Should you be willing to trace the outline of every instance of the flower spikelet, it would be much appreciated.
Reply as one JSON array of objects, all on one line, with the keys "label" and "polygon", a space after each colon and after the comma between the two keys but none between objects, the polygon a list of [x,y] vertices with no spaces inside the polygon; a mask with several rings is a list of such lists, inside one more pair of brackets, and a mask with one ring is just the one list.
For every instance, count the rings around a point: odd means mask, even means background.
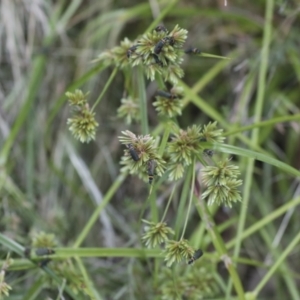
[{"label": "flower spikelet", "polygon": [[55,235],[53,234],[46,233],[42,231],[41,232],[35,233],[33,234],[32,239],[32,247],[39,248],[52,248],[56,246],[57,244],[56,240],[55,239]]},{"label": "flower spikelet", "polygon": [[171,171],[169,177],[171,180],[181,178],[183,175],[183,171],[185,167],[190,165],[193,161],[194,155],[202,151],[202,148],[199,142],[201,127],[196,125],[191,126],[186,129],[188,130],[176,129],[171,141],[168,145],[167,151],[170,156],[169,168]]},{"label": "flower spikelet", "polygon": [[157,99],[153,104],[154,107],[156,107],[156,111],[161,115],[167,116],[171,118],[177,115],[181,115],[183,106],[183,103],[181,99],[180,99],[182,95],[182,89],[178,87],[173,87],[170,92],[165,92],[163,91],[157,94],[156,99]]},{"label": "flower spikelet", "polygon": [[225,139],[226,138],[222,136],[223,132],[223,129],[216,129],[217,125],[217,122],[210,122],[206,125],[204,125],[204,127],[201,133],[201,140],[203,140],[209,142],[216,142],[223,143]]},{"label": "flower spikelet", "polygon": [[240,173],[238,167],[229,163],[230,159],[226,159],[217,163],[216,166],[208,166],[204,167],[202,171],[202,175],[203,181],[207,187],[206,191],[202,195],[203,199],[208,198],[208,205],[211,205],[215,203],[218,205],[225,205],[231,207],[233,202],[241,201],[241,197],[238,188],[242,183],[242,180],[238,179],[237,178]]},{"label": "flower spikelet", "polygon": [[[123,173],[128,171],[131,174],[137,174],[146,180],[147,178],[147,164],[150,160],[155,161],[155,175],[161,176],[164,172],[165,166],[165,162],[158,153],[158,149],[156,147],[155,141],[153,137],[149,135],[144,135],[137,136],[130,131],[126,130],[127,131],[122,131],[123,136],[119,136],[120,142],[126,146],[125,153],[121,160],[121,164],[125,166],[122,169]],[[138,156],[139,160],[133,160],[128,149],[128,145],[132,145],[132,147]]]},{"label": "flower spikelet", "polygon": [[166,223],[160,222],[158,223],[150,222],[146,220],[141,220],[146,224],[145,228],[145,232],[143,236],[142,235],[142,240],[144,241],[146,246],[149,248],[155,248],[156,246],[165,242],[168,240],[168,235],[174,235],[174,231],[169,227],[168,227]]},{"label": "flower spikelet", "polygon": [[10,290],[12,290],[12,287],[8,284],[5,281],[5,277],[6,271],[9,267],[12,263],[13,265],[13,261],[10,257],[9,259],[9,255],[8,255],[0,270],[0,298],[1,300],[3,295],[4,296],[8,297],[9,295]]},{"label": "flower spikelet", "polygon": [[95,119],[95,113],[94,113],[90,110],[88,106],[85,106],[79,113],[72,118],[67,119],[67,124],[69,125],[69,129],[72,133],[76,139],[80,140],[83,144],[85,142],[87,143],[95,139],[96,131],[97,126],[98,128],[98,124]]},{"label": "flower spikelet", "polygon": [[194,252],[194,249],[190,246],[189,245],[187,240],[182,240],[178,241],[172,240],[168,240],[166,244],[165,251],[165,260],[168,267],[169,267],[175,262],[179,262],[182,260],[186,260],[192,256]]},{"label": "flower spikelet", "polygon": [[86,105],[87,101],[87,97],[89,93],[89,92],[85,94],[80,90],[78,89],[76,89],[74,93],[68,92],[65,93],[66,97],[68,98],[69,104],[70,106],[81,107]]},{"label": "flower spikelet", "polygon": [[140,108],[138,104],[137,99],[134,99],[130,97],[126,98],[122,98],[121,101],[121,106],[117,109],[118,117],[123,118],[125,118],[127,124],[131,124],[133,120],[135,121],[140,120]]},{"label": "flower spikelet", "polygon": [[159,292],[162,294],[161,299],[165,300],[174,299],[190,299],[188,300],[215,299],[220,293],[220,288],[215,276],[216,272],[216,266],[212,265],[211,261],[207,262],[202,261],[200,265],[200,263],[195,267],[187,267],[183,264],[179,265],[175,268],[163,268],[159,274],[159,282],[161,282],[159,288]]}]

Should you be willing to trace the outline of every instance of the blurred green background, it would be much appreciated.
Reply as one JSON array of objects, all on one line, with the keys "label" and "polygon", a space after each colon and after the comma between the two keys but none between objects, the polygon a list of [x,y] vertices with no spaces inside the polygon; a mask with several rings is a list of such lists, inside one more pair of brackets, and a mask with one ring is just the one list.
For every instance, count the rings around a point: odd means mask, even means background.
[{"label": "blurred green background", "polygon": [[[201,87],[199,95],[208,106],[218,112],[227,125],[218,123],[226,132],[255,123],[256,100],[259,92],[266,7],[273,3],[270,41],[261,115],[261,121],[275,120],[273,124],[260,128],[257,145],[250,145],[233,135],[227,137],[228,144],[262,152],[297,169],[300,165],[300,132],[299,119],[287,122],[276,122],[276,118],[299,114],[300,96],[300,5],[298,1],[248,1],[228,0],[226,7],[224,1],[164,1],[154,0],[144,1],[122,0],[82,1],[0,0],[0,170],[1,176],[0,209],[0,232],[23,246],[30,245],[33,236],[42,231],[55,234],[57,247],[71,247],[106,193],[116,181],[120,168],[119,161],[124,149],[117,139],[122,130],[130,130],[141,135],[140,123],[128,125],[116,115],[125,87],[124,73],[119,72],[96,110],[96,119],[99,124],[95,141],[82,145],[72,137],[66,125],[70,112],[64,93],[79,87],[85,92],[90,91],[89,98],[90,103],[96,100],[112,72],[112,68],[102,69],[92,61],[103,51],[118,45],[126,37],[133,40],[143,33],[165,8],[169,8],[162,22],[170,31],[176,24],[188,30],[187,46],[196,46],[203,52],[232,58],[230,61],[203,57],[186,56],[182,65],[185,73],[183,80],[190,88],[198,81]],[[117,190],[82,243],[83,247],[140,248],[140,214],[149,192],[149,187],[136,176],[128,176]],[[98,299],[165,299],[159,289],[159,279],[153,282],[153,261],[136,258],[114,258],[108,253],[108,258],[91,257],[83,260],[94,285]],[[258,265],[248,263],[238,264],[237,269],[245,291],[253,290],[267,271],[299,231],[299,208],[296,204],[241,243],[240,256],[262,263]],[[299,196],[299,180],[265,163],[255,162],[249,193],[245,228],[249,227],[295,198]],[[300,273],[299,243],[261,291],[257,299],[299,299]],[[9,299],[59,299],[57,290],[47,288],[46,280],[40,284],[39,294],[28,295],[41,271],[36,269],[8,272],[5,279],[13,288]],[[218,208],[214,218],[217,224],[227,229],[221,233],[225,242],[236,237],[241,204],[237,204],[232,209]],[[192,101],[177,120],[182,129],[194,124],[205,124],[215,119]],[[157,84],[146,81],[150,134],[160,122],[152,105]],[[225,299],[228,276],[223,264],[219,263],[212,272],[223,282],[214,297],[202,295],[204,299]],[[171,191],[171,185],[165,184],[157,192],[157,204],[160,208],[166,202]],[[190,238],[196,233],[200,220],[194,208],[188,224]],[[169,223],[174,226],[180,194],[173,201],[167,217]],[[247,173],[248,159],[234,156],[233,161],[239,165],[243,180]],[[0,246],[0,257],[3,261],[8,253],[3,242]],[[163,260],[156,268],[155,272],[163,273]],[[252,133],[248,130],[243,132],[243,136],[250,138]],[[173,299],[203,299],[177,296]],[[78,295],[79,300],[89,296]],[[213,247],[208,246],[208,251],[214,251]],[[184,185],[184,179],[177,184]]]}]

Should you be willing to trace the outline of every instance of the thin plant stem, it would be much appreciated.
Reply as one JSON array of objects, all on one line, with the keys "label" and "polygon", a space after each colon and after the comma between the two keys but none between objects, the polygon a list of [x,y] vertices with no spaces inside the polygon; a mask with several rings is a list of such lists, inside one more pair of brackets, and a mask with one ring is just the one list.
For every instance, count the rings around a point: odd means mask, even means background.
[{"label": "thin plant stem", "polygon": [[[272,32],[272,17],[273,13],[274,1],[273,0],[269,0],[266,2],[265,23],[264,29],[263,44],[261,54],[261,62],[259,71],[258,82],[258,89],[256,101],[255,106],[254,123],[259,122],[261,118],[265,92],[267,70],[268,66],[269,50]],[[246,173],[243,191],[243,198],[238,225],[237,233],[237,237],[234,250],[234,257],[238,257],[240,251],[242,240],[242,236],[244,229],[247,215],[248,205],[250,197],[254,167],[254,159],[249,159],[247,168]],[[252,133],[251,140],[252,145],[258,145],[259,132],[259,128],[254,128]],[[226,295],[229,300],[231,291],[232,284],[230,279]]]},{"label": "thin plant stem", "polygon": [[147,103],[147,99],[145,89],[145,79],[144,77],[143,70],[140,66],[138,69],[138,76],[137,80],[138,84],[138,91],[140,103],[141,119],[142,134],[144,135],[148,134],[149,130],[148,125]]},{"label": "thin plant stem", "polygon": [[174,0],[169,2],[168,6],[165,7],[157,17],[150,25],[146,30],[145,32],[148,32],[154,29],[161,21],[169,12],[172,8],[178,1],[179,0]]},{"label": "thin plant stem", "polygon": [[127,173],[123,173],[125,174],[120,174],[117,178],[104,197],[103,200],[98,206],[81,232],[77,238],[74,244],[73,248],[78,248],[86,237],[94,224],[96,222],[99,215],[111,199],[112,197],[123,182],[125,179],[127,175]]},{"label": "thin plant stem", "polygon": [[89,277],[89,276],[85,267],[81,259],[77,256],[76,255],[75,259],[82,275],[84,279],[86,286],[87,292],[92,299],[102,300],[103,299],[100,295],[93,287],[93,283]]},{"label": "thin plant stem", "polygon": [[163,215],[161,221],[162,223],[164,220],[170,205],[172,198],[173,200],[174,193],[176,189],[176,184],[174,184],[172,191],[169,197],[168,202]]},{"label": "thin plant stem", "polygon": [[211,237],[211,239],[220,257],[223,261],[226,267],[233,282],[239,300],[245,300],[244,292],[241,281],[237,272],[232,262],[232,259],[228,256],[226,248],[224,243],[219,233],[211,215],[207,207],[206,203],[201,199],[194,197],[195,205],[197,209],[199,214],[206,225],[207,230]]},{"label": "thin plant stem", "polygon": [[166,124],[166,128],[165,128],[163,136],[159,149],[158,153],[161,157],[162,156],[166,147],[168,140],[170,132],[170,125],[168,124]]},{"label": "thin plant stem", "polygon": [[[255,232],[259,230],[264,226],[270,223],[275,219],[282,215],[287,211],[292,208],[298,205],[300,205],[300,197],[298,197],[294,199],[289,201],[288,202],[272,212],[271,212],[262,219],[256,222],[251,226],[245,230],[243,232],[240,238],[243,240],[255,233]],[[235,238],[226,243],[226,248],[228,249],[232,248],[235,244],[236,242],[236,238]]]},{"label": "thin plant stem", "polygon": [[112,82],[114,78],[115,77],[118,70],[118,68],[115,68],[111,74],[102,91],[97,99],[94,104],[91,110],[91,111],[95,111],[94,110],[99,103],[106,92],[108,88]]},{"label": "thin plant stem", "polygon": [[252,293],[255,295],[258,295],[259,293],[269,280],[276,271],[279,266],[280,266],[290,253],[297,245],[300,241],[300,231],[286,248],[269,270],[265,275],[259,282],[259,283],[255,289]]},{"label": "thin plant stem", "polygon": [[260,127],[264,127],[274,125],[280,123],[291,121],[299,121],[300,119],[300,114],[296,114],[294,115],[290,115],[282,116],[270,119],[265,121],[257,122],[256,122],[251,125],[240,127],[229,131],[224,133],[223,136],[232,136],[241,132],[247,131],[252,129]]},{"label": "thin plant stem", "polygon": [[184,225],[182,233],[180,240],[182,240],[184,236],[186,229],[189,216],[191,208],[191,206],[193,198],[195,183],[195,158],[193,158],[192,169],[192,182],[190,194],[190,197],[187,211]]}]

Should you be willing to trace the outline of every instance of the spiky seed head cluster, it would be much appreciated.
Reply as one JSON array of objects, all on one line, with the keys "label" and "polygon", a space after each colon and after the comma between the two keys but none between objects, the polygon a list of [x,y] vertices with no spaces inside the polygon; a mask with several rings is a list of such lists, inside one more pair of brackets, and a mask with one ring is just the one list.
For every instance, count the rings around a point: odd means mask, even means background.
[{"label": "spiky seed head cluster", "polygon": [[74,93],[68,92],[65,93],[65,94],[68,99],[70,107],[71,106],[75,108],[80,109],[81,107],[86,105],[87,101],[87,97],[89,93],[89,92],[85,94],[80,90],[78,89],[76,89]]},{"label": "spiky seed head cluster", "polygon": [[210,261],[202,261],[201,264],[196,267],[192,267],[187,269],[185,265],[180,265],[175,269],[163,268],[159,274],[159,281],[161,284],[159,287],[162,298],[166,300],[173,299],[187,299],[191,300],[208,299],[213,299],[220,294],[220,288],[216,279],[216,265],[211,263]]},{"label": "spiky seed head cluster", "polygon": [[208,205],[216,204],[219,205],[223,205],[231,207],[233,202],[241,201],[241,196],[238,187],[242,184],[242,180],[237,179],[240,173],[238,167],[229,163],[230,159],[225,159],[227,160],[220,161],[214,166],[207,166],[202,169],[202,174],[203,182],[206,184],[207,188],[202,195],[203,199],[208,198]]},{"label": "spiky seed head cluster", "polygon": [[183,106],[183,102],[181,99],[183,93],[183,89],[180,87],[174,87],[169,91],[171,92],[165,92],[161,93],[156,96],[156,100],[153,104],[157,112],[161,115],[166,116],[171,118],[178,115],[181,115]]},{"label": "spiky seed head cluster", "polygon": [[8,255],[1,268],[0,273],[0,298],[1,300],[3,295],[4,296],[8,297],[9,295],[10,290],[12,290],[12,287],[8,284],[5,281],[5,277],[6,271],[9,267],[12,263],[13,265],[13,261],[10,257],[9,259],[9,255]]},{"label": "spiky seed head cluster", "polygon": [[175,128],[174,132],[175,132],[170,143],[169,142],[167,150],[170,157],[170,162],[168,165],[168,169],[170,170],[169,177],[170,180],[176,180],[182,177],[184,173],[185,168],[191,164],[195,155],[203,154],[203,147],[201,144],[201,140],[212,142],[218,142],[222,143],[224,141],[224,137],[222,135],[223,129],[216,129],[217,122],[212,123],[210,122],[201,130],[201,126],[194,125],[186,130]]},{"label": "spiky seed head cluster", "polygon": [[53,234],[48,234],[42,231],[41,232],[35,233],[33,234],[32,239],[32,247],[39,248],[52,248],[56,246],[57,244],[56,240],[55,239],[55,235]]},{"label": "spiky seed head cluster", "polygon": [[223,135],[223,129],[217,129],[217,122],[210,122],[206,125],[204,125],[204,127],[201,133],[201,140],[203,140],[209,142],[214,142],[223,143],[225,139],[225,138]]},{"label": "spiky seed head cluster", "polygon": [[2,270],[0,272],[0,298],[1,300],[3,295],[4,296],[8,297],[9,295],[10,290],[12,290],[12,287],[9,285],[4,281],[5,279],[5,272],[6,271]]},{"label": "spiky seed head cluster", "polygon": [[173,240],[169,240],[166,242],[165,251],[165,258],[166,264],[169,268],[174,262],[179,262],[183,260],[186,260],[193,256],[194,252],[194,249],[189,245],[187,240],[181,239],[183,240],[177,241]]},{"label": "spiky seed head cluster", "polygon": [[[144,135],[137,136],[130,131],[126,130],[127,131],[122,131],[123,136],[119,136],[119,139],[122,144],[126,146],[125,153],[121,160],[121,164],[125,166],[122,169],[123,172],[128,172],[131,174],[137,174],[144,179],[147,180],[147,165],[150,160],[155,161],[155,171],[156,175],[161,176],[164,172],[165,166],[165,162],[158,153],[154,138],[149,135]],[[133,160],[127,147],[130,143],[137,154],[140,160],[135,161]]]},{"label": "spiky seed head cluster", "polygon": [[[65,279],[66,283],[71,290],[76,295],[82,292],[88,295],[88,290],[86,287],[84,279],[81,272],[75,267],[73,263],[70,259],[67,259],[63,261],[52,261],[52,263],[51,267],[56,274],[61,278]],[[56,286],[56,282],[48,276],[44,279],[47,280],[49,285],[54,286]]]},{"label": "spiky seed head cluster", "polygon": [[202,148],[199,142],[201,131],[201,127],[196,125],[191,126],[193,127],[188,127],[186,131],[181,129],[175,129],[175,133],[171,140],[171,141],[168,145],[167,151],[170,156],[170,160],[169,167],[170,173],[169,178],[172,180],[176,180],[182,177],[184,173],[185,167],[190,165],[193,161],[194,153],[201,152]]},{"label": "spiky seed head cluster", "polygon": [[75,112],[74,116],[66,121],[69,126],[69,129],[72,133],[74,137],[83,143],[88,142],[95,139],[96,133],[96,129],[99,124],[95,120],[95,114],[89,107],[87,101],[87,97],[88,93],[84,95],[81,90],[76,90],[74,93],[66,92],[66,96],[68,97],[70,106],[74,108]]},{"label": "spiky seed head cluster", "polygon": [[140,107],[138,103],[137,99],[133,99],[132,97],[128,97],[126,98],[122,98],[121,101],[121,105],[118,109],[117,111],[119,119],[120,118],[125,118],[125,120],[127,124],[131,124],[133,122],[131,121],[136,121],[140,120]]},{"label": "spiky seed head cluster", "polygon": [[[57,262],[53,261],[51,266],[57,275],[66,280],[66,282],[75,294],[77,294],[81,291],[86,292],[84,280],[82,276],[80,271],[75,268],[71,260],[67,259],[67,260]],[[52,248],[58,245],[54,234],[48,234],[44,232],[39,232],[37,233],[33,233],[31,239],[31,243],[32,247],[37,248]],[[56,282],[51,279],[47,276],[44,280],[49,280],[49,284],[56,286]]]},{"label": "spiky seed head cluster", "polygon": [[154,248],[158,245],[159,245],[168,241],[168,235],[174,235],[174,231],[169,227],[168,227],[166,223],[162,222],[157,223],[146,221],[148,220],[142,220],[146,225],[144,228],[145,232],[142,237],[142,240],[148,248]]},{"label": "spiky seed head cluster", "polygon": [[183,77],[184,73],[180,65],[182,63],[184,51],[181,49],[187,37],[187,30],[183,29],[176,25],[170,33],[166,30],[154,30],[151,32],[146,33],[134,42],[131,42],[127,37],[122,41],[119,46],[101,53],[95,61],[95,62],[100,61],[107,65],[113,64],[121,68],[131,66],[143,65],[147,78],[153,81],[156,73],[161,74],[164,80],[176,84],[179,78]]}]

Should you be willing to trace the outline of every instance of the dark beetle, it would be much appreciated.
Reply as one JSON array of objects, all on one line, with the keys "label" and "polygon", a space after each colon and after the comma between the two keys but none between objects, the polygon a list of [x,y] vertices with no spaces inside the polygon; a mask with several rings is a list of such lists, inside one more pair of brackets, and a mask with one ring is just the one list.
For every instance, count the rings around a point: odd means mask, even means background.
[{"label": "dark beetle", "polygon": [[138,161],[139,160],[139,156],[136,150],[132,144],[128,144],[127,147],[129,152],[131,156],[134,161]]},{"label": "dark beetle", "polygon": [[205,154],[208,156],[212,157],[214,153],[214,151],[210,149],[204,149],[203,152]]},{"label": "dark beetle", "polygon": [[127,57],[130,58],[132,54],[133,53],[134,53],[138,46],[139,45],[134,45],[128,49],[127,52]]},{"label": "dark beetle", "polygon": [[38,266],[42,268],[47,266],[48,264],[51,260],[52,259],[43,259],[45,260],[41,260],[38,264]]},{"label": "dark beetle", "polygon": [[199,250],[196,250],[194,254],[190,260],[189,259],[188,264],[192,264],[195,260],[199,259],[203,254],[203,251],[201,249],[197,249]]},{"label": "dark beetle", "polygon": [[169,36],[163,38],[155,45],[154,52],[155,54],[159,54],[162,50],[166,43],[167,45],[167,43],[172,46],[173,46],[175,42],[173,37]]},{"label": "dark beetle", "polygon": [[156,63],[162,67],[163,67],[163,65],[162,60],[161,62],[156,54],[152,54],[153,58],[154,58],[155,62]]},{"label": "dark beetle", "polygon": [[149,180],[149,184],[152,184],[153,179],[154,179],[156,164],[155,160],[150,159],[147,164],[147,169]]},{"label": "dark beetle", "polygon": [[167,29],[162,25],[158,25],[154,30],[157,32],[162,32],[160,31],[167,32]]},{"label": "dark beetle", "polygon": [[192,47],[189,48],[184,51],[186,54],[200,54],[201,52],[198,48]]},{"label": "dark beetle", "polygon": [[37,256],[49,255],[54,254],[55,254],[55,251],[53,249],[45,248],[37,248],[35,252]]},{"label": "dark beetle", "polygon": [[178,98],[177,96],[171,93],[165,91],[159,90],[157,92],[156,90],[156,95],[158,96],[172,100]]}]

